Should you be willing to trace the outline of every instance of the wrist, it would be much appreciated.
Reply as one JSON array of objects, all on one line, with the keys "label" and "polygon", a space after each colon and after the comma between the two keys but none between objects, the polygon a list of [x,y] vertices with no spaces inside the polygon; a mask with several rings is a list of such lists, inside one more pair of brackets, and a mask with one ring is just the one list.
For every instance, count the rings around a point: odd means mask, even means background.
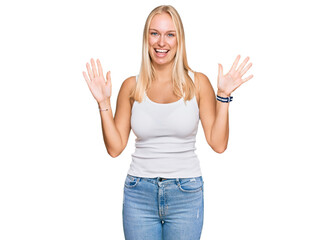
[{"label": "wrist", "polygon": [[98,103],[98,107],[101,108],[110,108],[111,107],[110,100],[111,99],[106,99],[104,100],[103,100],[99,102],[96,103]]},{"label": "wrist", "polygon": [[223,91],[218,89],[217,91],[217,95],[224,98],[230,97],[231,94],[228,94]]}]

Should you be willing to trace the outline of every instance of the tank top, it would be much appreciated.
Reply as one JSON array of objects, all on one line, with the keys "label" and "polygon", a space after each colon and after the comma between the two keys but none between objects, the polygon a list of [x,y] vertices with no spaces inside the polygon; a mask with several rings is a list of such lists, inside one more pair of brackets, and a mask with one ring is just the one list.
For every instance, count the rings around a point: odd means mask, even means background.
[{"label": "tank top", "polygon": [[[183,97],[177,101],[170,103],[157,103],[149,99],[146,93],[144,93],[144,100],[140,103],[135,100],[132,107],[131,122],[131,128],[136,137],[135,142],[135,150],[132,156],[132,160],[127,174],[134,176],[152,178],[156,177],[169,178],[182,178],[197,177],[202,175],[198,157],[195,152],[196,148],[195,145],[199,119],[199,109],[195,95],[190,101],[184,102]],[[194,82],[194,73],[189,71],[189,75]]]}]

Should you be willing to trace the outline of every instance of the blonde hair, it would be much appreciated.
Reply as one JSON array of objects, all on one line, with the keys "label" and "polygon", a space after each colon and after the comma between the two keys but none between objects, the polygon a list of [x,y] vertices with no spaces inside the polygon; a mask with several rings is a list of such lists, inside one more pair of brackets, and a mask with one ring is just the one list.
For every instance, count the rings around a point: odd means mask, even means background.
[{"label": "blonde hair", "polygon": [[184,101],[190,100],[194,97],[196,90],[193,80],[189,77],[188,72],[189,71],[193,72],[189,66],[187,60],[185,42],[185,37],[183,25],[180,17],[176,9],[169,5],[164,5],[154,8],[147,18],[144,28],[143,34],[142,55],[142,59],[140,71],[137,82],[136,86],[132,92],[130,97],[139,102],[142,102],[144,93],[150,86],[152,82],[155,77],[155,70],[152,64],[151,59],[149,53],[148,41],[149,35],[149,27],[151,22],[153,18],[156,14],[168,13],[171,17],[173,21],[176,31],[177,43],[177,50],[174,61],[173,66],[172,74],[173,88],[174,93],[179,97],[184,97]]}]

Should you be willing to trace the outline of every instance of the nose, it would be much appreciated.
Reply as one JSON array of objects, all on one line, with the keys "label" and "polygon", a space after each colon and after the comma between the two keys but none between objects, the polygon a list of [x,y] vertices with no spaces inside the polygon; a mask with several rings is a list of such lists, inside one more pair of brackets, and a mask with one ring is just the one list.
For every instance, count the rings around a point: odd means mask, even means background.
[{"label": "nose", "polygon": [[165,46],[165,40],[163,35],[161,35],[158,41],[158,45],[161,47]]}]

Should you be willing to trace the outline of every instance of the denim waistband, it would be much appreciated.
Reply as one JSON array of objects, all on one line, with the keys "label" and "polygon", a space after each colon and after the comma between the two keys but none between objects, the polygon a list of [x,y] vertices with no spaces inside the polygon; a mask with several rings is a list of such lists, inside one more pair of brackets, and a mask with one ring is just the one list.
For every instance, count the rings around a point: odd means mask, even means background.
[{"label": "denim waistband", "polygon": [[167,183],[172,182],[180,182],[182,180],[190,180],[194,179],[196,181],[198,180],[203,181],[203,180],[202,176],[186,178],[168,178],[156,177],[152,178],[142,177],[135,176],[128,174],[127,175],[136,179],[144,180],[151,183],[156,184],[159,182],[163,182]]}]

